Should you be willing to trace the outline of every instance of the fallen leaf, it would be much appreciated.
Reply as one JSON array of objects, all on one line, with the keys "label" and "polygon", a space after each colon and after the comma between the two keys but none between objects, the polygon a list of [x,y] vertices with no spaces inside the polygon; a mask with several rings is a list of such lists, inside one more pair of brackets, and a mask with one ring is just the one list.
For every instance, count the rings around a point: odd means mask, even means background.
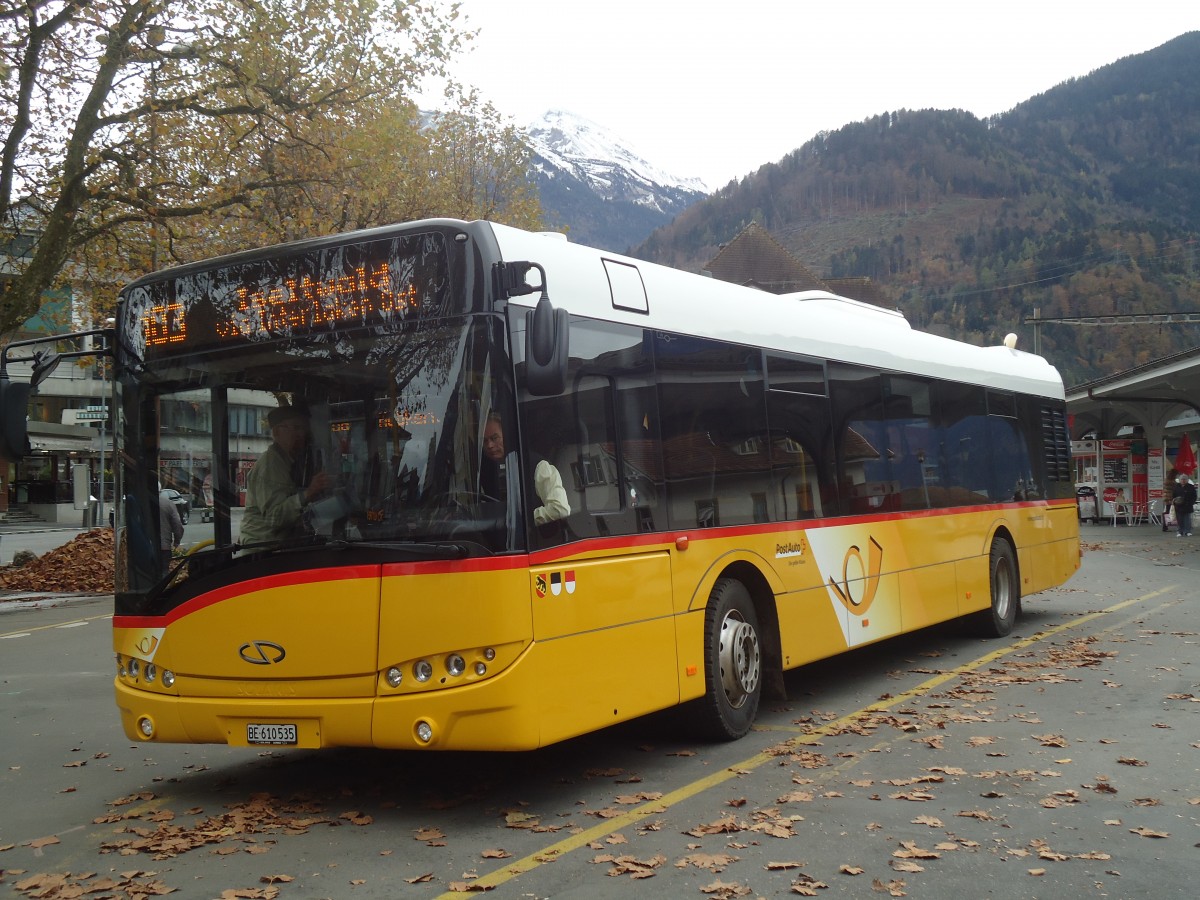
[{"label": "fallen leaf", "polygon": [[657,874],[655,870],[660,867],[667,861],[663,855],[657,855],[647,860],[640,860],[628,855],[608,860],[612,863],[612,867],[606,874],[612,876],[628,875],[634,879],[641,879],[652,877]]},{"label": "fallen leaf", "polygon": [[809,791],[797,790],[791,792],[776,799],[775,803],[802,802],[811,802],[814,798],[814,794]]},{"label": "fallen leaf", "polygon": [[530,828],[538,824],[539,818],[538,816],[516,811],[510,811],[505,814],[505,826],[511,828]]},{"label": "fallen leaf", "polygon": [[940,858],[940,853],[920,848],[913,841],[901,841],[901,848],[893,852],[892,856],[901,859],[935,859]]},{"label": "fallen leaf", "polygon": [[1031,735],[1034,739],[1039,741],[1042,746],[1062,748],[1068,746],[1068,741],[1064,736],[1052,734],[1044,735]]},{"label": "fallen leaf", "polygon": [[728,883],[717,881],[705,886],[701,887],[700,892],[711,895],[718,900],[728,900],[735,897],[744,896],[752,892],[752,888],[735,883]]},{"label": "fallen leaf", "polygon": [[956,814],[958,817],[973,818],[983,821],[994,821],[995,817],[983,810],[973,810],[971,811],[961,811]]},{"label": "fallen leaf", "polygon": [[1137,827],[1139,828],[1130,829],[1130,832],[1144,837],[1153,838],[1165,838],[1169,837],[1169,833],[1165,832],[1160,832],[1144,827]]},{"label": "fallen leaf", "polygon": [[674,862],[675,868],[685,868],[691,866],[717,873],[722,871],[734,862],[738,861],[739,857],[728,854],[695,853]]},{"label": "fallen leaf", "polygon": [[699,825],[683,833],[696,837],[700,837],[711,834],[732,833],[744,830],[748,826],[737,821],[736,817],[730,815],[721,818],[711,823]]},{"label": "fallen leaf", "polygon": [[803,896],[818,896],[817,891],[828,888],[827,884],[816,879],[806,873],[800,873],[795,881],[792,882],[791,888],[791,892]]}]

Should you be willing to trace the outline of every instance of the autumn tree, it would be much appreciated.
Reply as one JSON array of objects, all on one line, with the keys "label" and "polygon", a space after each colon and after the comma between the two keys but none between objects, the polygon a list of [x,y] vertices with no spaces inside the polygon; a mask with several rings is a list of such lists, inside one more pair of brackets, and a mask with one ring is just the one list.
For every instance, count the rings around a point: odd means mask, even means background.
[{"label": "autumn tree", "polygon": [[[444,75],[446,64],[469,38],[457,18],[457,6],[420,0],[6,0],[0,8],[0,140],[0,218],[16,269],[0,293],[0,334],[10,333],[39,309],[44,292],[62,282],[92,287],[109,306],[115,286],[150,269],[231,249],[430,214],[511,217],[514,224],[536,225],[539,212],[517,160],[523,152],[517,133],[505,131],[495,111],[464,94],[449,115],[465,115],[465,132],[493,156],[472,172],[474,191],[448,191],[443,179],[464,176],[437,170],[446,162],[444,128],[425,128],[413,98],[425,78]],[[15,252],[17,236],[29,241],[23,255]]]}]

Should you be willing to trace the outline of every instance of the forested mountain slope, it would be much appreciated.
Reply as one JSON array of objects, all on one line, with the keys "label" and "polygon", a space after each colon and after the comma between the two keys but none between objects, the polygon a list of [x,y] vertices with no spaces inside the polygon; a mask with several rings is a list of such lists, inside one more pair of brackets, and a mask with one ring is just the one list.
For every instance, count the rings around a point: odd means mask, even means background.
[{"label": "forested mountain slope", "polygon": [[[758,221],[814,272],[827,277],[868,276],[878,281],[915,326],[978,343],[998,343],[1008,331],[1018,331],[1025,349],[1033,348],[1033,328],[1021,322],[1038,310],[1043,318],[1200,309],[1200,31],[1062,84],[986,121],[958,110],[900,110],[818,135],[797,150],[690,207],[636,250],[639,257],[697,271],[750,221]],[[1194,326],[1079,327],[1043,324],[1039,347],[1072,384],[1135,365],[1200,343]]]}]

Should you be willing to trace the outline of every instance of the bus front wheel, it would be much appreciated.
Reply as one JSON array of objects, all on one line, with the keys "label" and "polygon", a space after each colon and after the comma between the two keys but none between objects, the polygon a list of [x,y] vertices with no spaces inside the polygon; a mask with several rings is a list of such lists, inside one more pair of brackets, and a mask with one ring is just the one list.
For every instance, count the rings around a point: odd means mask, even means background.
[{"label": "bus front wheel", "polygon": [[1004,637],[1011,633],[1020,609],[1020,587],[1014,550],[1007,540],[998,537],[993,543],[990,554],[989,569],[990,607],[976,614],[976,624],[983,637]]},{"label": "bus front wheel", "polygon": [[719,740],[733,740],[744,736],[753,724],[760,701],[763,681],[763,659],[757,615],[750,594],[742,582],[731,578],[722,578],[714,586],[706,609],[705,628],[706,652],[705,662],[706,694],[702,701],[702,726],[709,736]]}]

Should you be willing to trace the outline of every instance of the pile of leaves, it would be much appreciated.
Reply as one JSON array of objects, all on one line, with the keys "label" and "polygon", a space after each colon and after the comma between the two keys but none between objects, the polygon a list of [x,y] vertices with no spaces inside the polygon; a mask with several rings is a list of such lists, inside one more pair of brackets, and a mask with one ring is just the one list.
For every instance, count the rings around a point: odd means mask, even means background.
[{"label": "pile of leaves", "polygon": [[114,555],[113,532],[112,528],[101,528],[82,533],[71,541],[24,565],[13,565],[0,568],[0,591],[13,592],[95,593],[101,594],[114,592]]}]

